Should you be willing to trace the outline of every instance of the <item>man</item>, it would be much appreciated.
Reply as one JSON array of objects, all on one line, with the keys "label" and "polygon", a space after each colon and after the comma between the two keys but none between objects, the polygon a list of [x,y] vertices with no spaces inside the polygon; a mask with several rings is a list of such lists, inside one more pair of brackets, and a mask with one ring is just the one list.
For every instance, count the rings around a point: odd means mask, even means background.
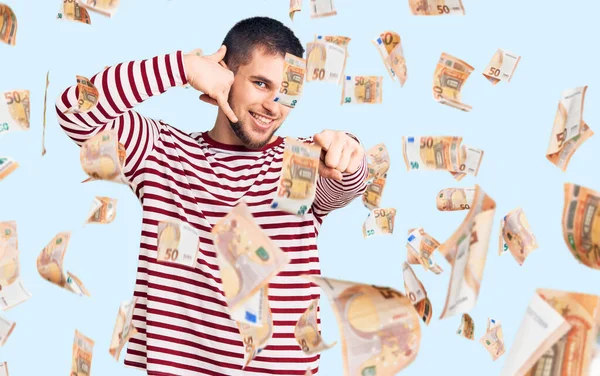
[{"label": "man", "polygon": [[[76,86],[68,88],[57,100],[56,107],[60,126],[79,145],[102,130],[117,129],[120,141],[126,148],[125,173],[143,207],[143,222],[137,279],[134,295],[139,297],[133,322],[139,333],[130,340],[125,365],[146,369],[148,375],[303,375],[308,367],[317,375],[319,355],[305,356],[294,337],[294,326],[311,301],[321,295],[318,287],[300,276],[306,274],[320,274],[319,259],[316,242],[319,228],[325,216],[332,210],[343,207],[364,192],[367,169],[364,149],[354,138],[343,132],[326,130],[305,141],[319,144],[323,150],[315,201],[306,215],[298,216],[272,209],[270,205],[281,173],[285,139],[274,135],[291,110],[274,100],[282,80],[285,52],[301,57],[305,51],[292,31],[279,22],[269,18],[255,17],[238,22],[228,33],[221,48],[211,56],[178,52],[141,61],[118,64],[99,73],[91,79],[98,89],[100,98],[97,106],[86,114],[63,114],[64,110],[78,103]],[[275,244],[290,256],[291,262],[269,283],[269,298],[273,316],[274,333],[266,348],[243,369],[244,347],[235,321],[231,320],[223,292],[211,231],[212,226],[242,200],[246,202],[256,221]],[[217,118],[211,131],[187,134],[163,122],[144,117],[131,109],[149,97],[187,83],[203,93],[202,100],[219,106]],[[194,268],[156,262],[158,222],[171,219],[187,222],[201,234],[199,256]]]}]

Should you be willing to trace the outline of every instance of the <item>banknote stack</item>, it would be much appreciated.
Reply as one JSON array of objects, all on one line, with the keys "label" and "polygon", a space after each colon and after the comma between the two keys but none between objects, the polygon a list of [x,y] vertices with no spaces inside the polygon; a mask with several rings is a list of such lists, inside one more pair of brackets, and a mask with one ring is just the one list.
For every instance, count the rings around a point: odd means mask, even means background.
[{"label": "banknote stack", "polygon": [[60,9],[57,15],[57,19],[64,19],[83,23],[87,24],[91,24],[91,19],[89,14],[87,10],[74,0],[68,1],[63,1],[61,5]]},{"label": "banknote stack", "polygon": [[347,46],[350,38],[338,36],[330,36],[316,35],[314,41],[307,44],[306,52],[307,60],[307,74],[306,79],[308,82],[313,81],[333,82],[337,84],[341,83],[344,74],[347,57]]},{"label": "banknote stack", "polygon": [[437,209],[441,211],[451,211],[466,210],[470,209],[476,190],[473,188],[444,188],[438,194],[436,200]]},{"label": "banknote stack", "polygon": [[501,356],[505,353],[504,339],[501,324],[496,320],[492,318],[488,318],[488,320],[486,332],[483,337],[480,338],[480,342],[488,351],[492,357],[493,361],[497,360]]},{"label": "banknote stack", "polygon": [[318,327],[317,314],[319,299],[314,299],[298,321],[295,327],[295,337],[303,352],[307,355],[315,354],[332,348],[338,342],[334,342],[328,345],[324,341],[321,335]]},{"label": "banknote stack", "polygon": [[161,263],[176,264],[189,267],[194,267],[197,260],[200,247],[200,232],[189,224],[182,221],[167,220],[158,222],[157,257],[157,261]]},{"label": "banknote stack", "polygon": [[80,149],[80,159],[82,168],[89,177],[82,182],[102,180],[125,184],[133,185],[126,177],[124,173],[124,168],[126,156],[126,151],[124,145],[118,141],[118,132],[114,129],[101,132],[95,135],[83,143]]},{"label": "banknote stack", "polygon": [[15,131],[22,131],[29,130],[30,126],[30,94],[29,90],[15,90],[4,93],[4,101],[0,101],[0,136]]},{"label": "banknote stack", "polygon": [[457,334],[461,336],[470,340],[474,340],[474,333],[475,327],[474,322],[470,315],[464,312],[461,319],[461,323],[459,329],[457,330]]},{"label": "banknote stack", "polygon": [[436,274],[441,274],[443,270],[434,260],[432,256],[433,252],[439,247],[440,243],[428,234],[421,228],[417,228],[413,229],[409,229],[407,241],[406,245],[407,249],[407,262],[410,264],[421,264],[426,271],[429,270]]},{"label": "banknote stack", "polygon": [[118,313],[109,349],[109,353],[118,361],[120,356],[120,352],[124,346],[137,332],[136,328],[132,325],[133,312],[139,298],[135,297],[130,301],[126,301],[121,304]]},{"label": "banknote stack", "polygon": [[283,79],[279,91],[273,100],[282,104],[288,107],[294,108],[296,105],[301,94],[306,74],[306,60],[288,53],[285,54],[284,62]]},{"label": "banknote stack", "polygon": [[73,344],[72,363],[71,371],[70,375],[75,376],[91,375],[92,354],[94,345],[94,341],[84,335],[76,330]]},{"label": "banknote stack", "polygon": [[546,154],[547,159],[565,172],[571,158],[577,149],[588,139],[594,134],[582,118],[585,95],[587,90],[587,86],[567,90],[562,92],[560,100],[555,118],[549,145]]},{"label": "banknote stack", "polygon": [[396,209],[392,208],[375,208],[369,213],[363,225],[363,234],[364,238],[380,235],[391,235],[393,234]]},{"label": "banknote stack", "polygon": [[90,10],[98,13],[108,17],[112,17],[117,10],[120,4],[120,0],[77,0],[78,4]]},{"label": "banknote stack", "polygon": [[432,305],[427,295],[427,293],[423,285],[407,262],[403,262],[403,276],[406,295],[409,299],[420,316],[427,326],[432,318]]},{"label": "banknote stack", "polygon": [[409,4],[412,15],[426,15],[430,16],[437,15],[464,15],[465,11],[461,0],[409,0]]},{"label": "banknote stack", "polygon": [[59,232],[41,252],[37,259],[37,269],[39,273],[43,278],[56,285],[81,296],[91,296],[83,284],[80,279],[70,272],[65,273],[63,265],[64,261],[64,257],[71,237],[71,232]]},{"label": "banknote stack", "polygon": [[271,208],[278,209],[297,215],[304,215],[311,206],[315,198],[319,164],[320,163],[321,149],[318,145],[310,144],[288,137],[285,138],[285,147],[283,155],[283,164],[277,190],[271,204]]},{"label": "banknote stack", "polygon": [[501,81],[510,82],[516,68],[520,60],[521,57],[512,53],[499,48],[483,73],[484,76],[494,85]]},{"label": "banknote stack", "polygon": [[77,105],[67,109],[62,112],[66,114],[75,113],[85,113],[93,109],[97,104],[99,97],[99,93],[96,87],[90,80],[83,76],[76,76],[77,82],[76,88],[78,95],[78,100]]},{"label": "banknote stack", "polygon": [[0,347],[2,347],[6,342],[13,331],[16,325],[16,323],[2,317],[0,317]]},{"label": "banknote stack", "polygon": [[381,143],[376,145],[367,151],[367,161],[368,169],[367,186],[362,198],[363,204],[370,210],[379,208],[381,199],[385,185],[390,164],[390,159],[388,151],[385,144]]},{"label": "banknote stack", "polygon": [[418,136],[416,137],[403,137],[403,154],[407,170],[445,170],[450,172],[456,180],[460,180],[468,174],[476,176],[478,172],[484,152],[481,150],[465,145],[461,145],[462,137],[442,136]]},{"label": "banknote stack", "polygon": [[600,269],[600,193],[582,186],[570,183],[566,183],[564,187],[565,193],[565,198],[562,219],[562,223],[563,235],[569,249],[575,258],[581,263],[593,269]]},{"label": "banknote stack", "polygon": [[343,81],[342,97],[341,104],[377,104],[382,102],[382,87],[383,77],[379,76],[351,76],[347,75]]},{"label": "banknote stack", "polygon": [[9,6],[4,4],[0,4],[0,39],[3,43],[14,46],[16,43],[17,23],[17,19],[15,14]]},{"label": "banknote stack", "polygon": [[246,317],[242,317],[238,314],[232,314],[232,318],[236,321],[244,346],[245,352],[244,359],[245,363],[243,369],[247,366],[255,356],[263,350],[271,339],[273,335],[273,320],[268,298],[268,286],[264,286],[245,303],[243,308],[238,312],[244,312]]},{"label": "banknote stack", "polygon": [[524,212],[521,208],[517,208],[502,218],[500,226],[499,247],[499,254],[501,255],[509,251],[521,266],[530,252],[538,248],[537,241],[530,227]]},{"label": "banknote stack", "polygon": [[20,276],[20,272],[19,251],[17,226],[15,221],[8,221],[4,222],[0,222],[0,309],[7,310],[31,298],[31,294],[24,286]]},{"label": "banknote stack", "polygon": [[116,215],[116,208],[117,200],[109,197],[99,196],[95,196],[93,203],[84,225],[89,223],[106,224],[111,223],[114,219]]},{"label": "banknote stack", "polygon": [[468,112],[473,108],[461,101],[461,91],[464,84],[470,75],[474,68],[465,62],[455,57],[443,52],[435,69],[433,83],[433,98],[440,103],[445,104],[463,111]]},{"label": "banknote stack", "polygon": [[526,311],[500,375],[502,376],[571,375],[593,376],[597,373],[589,373],[592,360],[596,354],[596,340],[598,333],[600,318],[600,296],[548,289],[537,289]]},{"label": "banknote stack", "polygon": [[407,78],[407,72],[406,63],[402,47],[400,35],[398,33],[391,31],[385,31],[372,41],[377,48],[385,66],[392,80],[398,80],[402,88]]},{"label": "banknote stack", "polygon": [[342,344],[342,351],[345,375],[395,375],[415,360],[420,344],[421,332],[418,315],[409,299],[401,293],[389,287],[382,287],[332,279],[319,276],[304,276],[310,281],[320,286],[330,302],[337,320]]},{"label": "banknote stack", "polygon": [[493,220],[497,204],[476,184],[476,190],[472,205],[461,225],[448,240],[437,248],[440,252],[452,266],[450,281],[446,301],[440,318],[444,318],[461,313],[467,313],[475,306],[481,285]]}]

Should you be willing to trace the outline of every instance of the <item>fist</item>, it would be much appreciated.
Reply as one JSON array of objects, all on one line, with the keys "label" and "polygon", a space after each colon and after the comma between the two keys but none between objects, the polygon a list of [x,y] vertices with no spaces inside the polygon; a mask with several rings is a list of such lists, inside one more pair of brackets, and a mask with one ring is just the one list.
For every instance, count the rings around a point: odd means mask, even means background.
[{"label": "fist", "polygon": [[319,174],[324,177],[341,181],[343,177],[342,173],[353,173],[357,171],[363,160],[365,153],[364,148],[352,137],[342,131],[325,130],[313,136],[314,143],[322,148],[321,157],[321,161],[319,167]]}]

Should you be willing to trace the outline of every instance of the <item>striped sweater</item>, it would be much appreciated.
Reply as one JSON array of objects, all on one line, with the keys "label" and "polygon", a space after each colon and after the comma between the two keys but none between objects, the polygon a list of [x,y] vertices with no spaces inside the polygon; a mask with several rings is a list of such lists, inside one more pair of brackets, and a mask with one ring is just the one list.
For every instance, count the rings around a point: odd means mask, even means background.
[{"label": "striped sweater", "polygon": [[[144,117],[131,109],[150,97],[187,83],[182,52],[178,52],[145,60],[121,63],[103,70],[91,79],[99,92],[99,101],[95,108],[85,114],[63,114],[64,110],[77,104],[78,92],[76,85],[69,87],[57,98],[56,107],[59,124],[69,137],[79,145],[100,131],[115,129],[127,152],[124,172],[143,208],[142,231],[136,282],[134,294],[139,299],[134,311],[133,322],[138,332],[129,342],[125,364],[145,370],[148,375],[304,375],[308,367],[317,376],[319,355],[305,356],[294,337],[294,326],[312,299],[320,296],[319,288],[300,276],[304,274],[320,274],[317,238],[320,225],[330,211],[345,206],[364,192],[367,172],[366,157],[356,173],[346,174],[341,182],[319,177],[314,204],[304,216],[298,216],[272,209],[270,204],[280,176],[285,139],[280,137],[259,150],[219,143],[208,136],[207,132],[186,133],[164,122]],[[223,291],[211,231],[212,226],[223,217],[242,199],[246,202],[258,225],[290,258],[290,263],[269,282],[269,300],[273,315],[274,333],[266,348],[256,356],[243,371],[244,351],[242,340],[235,321],[231,320]],[[200,232],[200,245],[197,262],[194,268],[156,262],[158,221],[169,220],[185,221]]]}]

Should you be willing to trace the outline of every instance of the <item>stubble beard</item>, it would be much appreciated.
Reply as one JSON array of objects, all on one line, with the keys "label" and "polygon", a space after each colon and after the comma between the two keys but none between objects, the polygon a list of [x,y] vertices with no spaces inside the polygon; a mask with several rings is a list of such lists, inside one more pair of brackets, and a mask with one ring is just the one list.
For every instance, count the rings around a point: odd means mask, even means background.
[{"label": "stubble beard", "polygon": [[234,122],[229,121],[230,127],[236,136],[241,140],[245,147],[252,149],[260,149],[267,145],[277,130],[277,128],[272,131],[264,140],[259,141],[251,139],[248,133],[244,131],[244,125],[239,121],[234,123]]}]

